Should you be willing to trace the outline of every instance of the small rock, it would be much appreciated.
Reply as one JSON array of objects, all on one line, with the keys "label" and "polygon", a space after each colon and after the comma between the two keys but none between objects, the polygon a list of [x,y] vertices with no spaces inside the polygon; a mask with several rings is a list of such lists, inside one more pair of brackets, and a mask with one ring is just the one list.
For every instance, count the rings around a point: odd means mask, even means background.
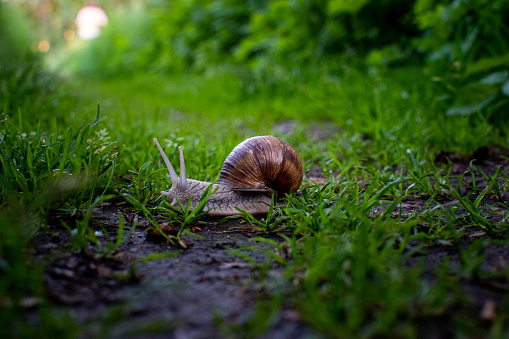
[{"label": "small rock", "polygon": [[494,321],[496,317],[496,305],[494,301],[490,299],[488,299],[484,304],[482,309],[480,313],[480,318],[485,321]]},{"label": "small rock", "polygon": [[[147,241],[156,242],[166,242],[167,240],[157,229],[153,228],[148,231],[146,235],[146,239]],[[168,236],[172,235],[173,236],[177,236],[179,230],[171,225],[167,224],[161,224],[160,227],[161,231]]]}]

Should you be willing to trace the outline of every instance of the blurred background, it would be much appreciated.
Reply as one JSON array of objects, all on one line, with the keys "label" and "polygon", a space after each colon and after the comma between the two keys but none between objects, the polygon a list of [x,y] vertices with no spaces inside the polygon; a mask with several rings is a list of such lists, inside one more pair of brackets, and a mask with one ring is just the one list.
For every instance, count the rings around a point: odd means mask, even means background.
[{"label": "blurred background", "polygon": [[[214,116],[240,103],[239,112],[269,111],[280,119],[321,119],[343,125],[350,123],[362,125],[354,116],[370,119],[370,114],[356,111],[376,111],[376,102],[363,109],[367,101],[376,100],[387,86],[397,87],[398,101],[418,93],[433,111],[430,115],[468,117],[482,111],[482,118],[496,124],[506,121],[509,99],[509,2],[504,0],[412,0],[279,0],[275,1],[255,0],[154,0],[150,1],[120,0],[96,1],[54,0],[2,0],[0,23],[1,100],[12,115],[20,108],[29,116],[34,100],[47,107],[55,107],[72,94],[56,96],[35,94],[53,86],[49,78],[57,75],[62,79],[71,79],[68,88],[75,87],[78,94],[73,100],[89,106],[98,101],[106,108],[114,111],[130,109],[152,116],[148,111],[171,106],[172,118],[178,119],[177,111],[205,112]],[[276,97],[298,102],[290,113]],[[355,94],[349,93],[348,82],[358,86]],[[380,78],[396,78],[395,85]],[[364,86],[368,96],[364,98],[359,94]],[[245,103],[255,98],[254,109]],[[28,108],[26,97],[34,98]],[[344,97],[334,102],[334,96]]]}]

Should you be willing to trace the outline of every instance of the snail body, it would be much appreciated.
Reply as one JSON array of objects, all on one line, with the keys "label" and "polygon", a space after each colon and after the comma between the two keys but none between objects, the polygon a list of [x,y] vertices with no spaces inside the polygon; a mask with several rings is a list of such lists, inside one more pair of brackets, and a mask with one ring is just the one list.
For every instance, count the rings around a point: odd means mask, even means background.
[{"label": "snail body", "polygon": [[[280,197],[298,189],[303,179],[303,169],[302,162],[297,152],[287,142],[272,136],[261,136],[248,139],[236,146],[225,160],[221,169],[218,184],[212,184],[211,194],[204,208],[211,215],[217,215],[224,216],[241,214],[240,209],[253,214],[261,214],[268,213],[271,201],[272,194],[276,193]],[[168,169],[172,183],[170,190],[161,192],[173,206],[177,206],[177,198],[184,206],[191,197],[191,210],[195,209],[199,203],[204,192],[212,183],[199,181],[186,178],[185,166],[182,146],[179,147],[180,161],[180,177],[178,177],[170,162],[156,139],[154,140]]]}]

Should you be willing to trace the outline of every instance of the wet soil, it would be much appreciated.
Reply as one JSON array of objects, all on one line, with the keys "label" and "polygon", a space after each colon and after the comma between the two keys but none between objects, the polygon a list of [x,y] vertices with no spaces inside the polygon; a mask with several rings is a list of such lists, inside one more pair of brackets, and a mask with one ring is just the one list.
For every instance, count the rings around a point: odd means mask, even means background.
[{"label": "wet soil", "polygon": [[[279,277],[283,269],[266,256],[266,250],[275,250],[270,243],[255,241],[255,237],[265,237],[281,242],[279,235],[262,233],[236,218],[219,225],[219,219],[210,217],[191,229],[199,238],[187,235],[181,237],[187,248],[169,244],[162,237],[149,233],[149,224],[142,216],[133,213],[120,203],[111,202],[100,205],[93,217],[96,233],[105,245],[107,236],[114,238],[117,233],[120,213],[124,215],[127,222],[123,245],[104,256],[99,256],[93,251],[78,252],[70,250],[70,233],[61,227],[61,217],[50,218],[48,229],[35,238],[33,244],[33,258],[46,263],[45,278],[47,295],[54,306],[72,310],[73,317],[84,326],[83,337],[136,338],[222,338],[232,331],[234,324],[243,324],[249,321],[257,303],[268,298],[266,288]],[[493,320],[497,308],[509,289],[508,280],[499,278],[472,278],[461,280],[461,286],[466,296],[472,300],[471,314],[489,322]],[[455,244],[444,242],[424,245],[416,242],[408,245],[409,250],[421,247],[409,260],[408,265],[424,264],[423,279],[434,280],[436,269],[448,258],[451,269],[458,268],[460,260]],[[291,305],[285,305],[272,321],[272,326],[260,337],[267,338],[318,338],[320,334],[305,324]],[[507,269],[509,261],[509,248],[501,245],[492,245],[485,249],[485,260],[479,269],[484,272],[496,272]],[[507,173],[509,162],[501,156],[508,156],[505,151],[486,149],[477,165],[488,175],[494,173],[499,165]],[[426,209],[427,197],[414,196],[405,200],[394,213],[402,216]],[[452,174],[460,174],[469,170],[470,159],[452,154],[438,154],[437,164],[447,158],[452,162]],[[448,337],[448,323],[452,318],[431,319],[423,333],[437,333],[444,337]],[[466,248],[474,241],[487,236],[485,230],[471,227],[461,238],[460,245]],[[486,196],[482,205],[509,204],[508,194],[500,198]],[[467,191],[473,184],[471,176],[465,176]],[[493,212],[488,218],[500,222],[501,215]],[[441,201],[442,205],[459,204],[455,199]],[[476,185],[486,185],[482,176],[477,176]],[[382,213],[385,207],[375,207],[372,214]],[[249,253],[252,263],[244,260],[242,253]],[[137,220],[138,225],[131,233],[127,229]],[[314,181],[321,181],[319,171],[312,171],[316,177]],[[265,266],[266,270],[255,270],[256,265]],[[460,208],[457,214],[468,213]],[[430,225],[419,225],[423,230]]]},{"label": "wet soil", "polygon": [[[219,225],[220,218],[206,218],[203,223],[193,228],[194,234],[201,238],[183,235],[182,240],[186,247],[170,244],[161,236],[154,235],[147,227],[148,223],[140,217],[131,213],[131,219],[139,218],[140,223],[123,244],[106,257],[68,251],[69,231],[51,226],[49,231],[36,237],[34,244],[34,255],[41,260],[47,260],[51,262],[46,271],[45,278],[47,293],[51,301],[57,305],[72,307],[74,318],[88,327],[85,337],[98,335],[111,317],[112,307],[116,313],[115,325],[107,335],[114,338],[223,338],[234,324],[242,324],[248,322],[257,303],[264,298],[265,292],[263,287],[280,274],[281,268],[266,258],[265,251],[274,247],[268,243],[254,241],[253,237],[262,236],[278,241],[282,240],[278,236],[265,234],[238,220],[231,220]],[[279,315],[266,338],[292,338],[307,337],[313,332],[301,322],[296,311],[287,309]],[[125,213],[125,209],[106,202],[99,207],[94,217],[114,237],[117,231],[119,213]],[[262,277],[252,263],[247,262],[235,251],[246,252],[256,262],[269,266],[269,274]]]}]

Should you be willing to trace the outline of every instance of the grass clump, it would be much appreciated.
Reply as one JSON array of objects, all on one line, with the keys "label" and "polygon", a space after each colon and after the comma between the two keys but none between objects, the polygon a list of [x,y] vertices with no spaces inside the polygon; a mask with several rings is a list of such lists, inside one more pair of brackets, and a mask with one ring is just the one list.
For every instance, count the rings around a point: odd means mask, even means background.
[{"label": "grass clump", "polygon": [[[117,239],[104,247],[98,239],[90,218],[94,208],[109,197],[115,172],[116,142],[109,141],[106,130],[97,128],[101,121],[98,116],[93,122],[71,127],[63,135],[47,133],[40,122],[33,125],[25,122],[24,127],[33,132],[23,133],[17,120],[4,115],[5,119],[1,122],[0,161],[0,247],[0,320],[2,337],[33,337],[42,333],[46,336],[73,337],[81,330],[67,311],[58,312],[50,305],[45,292],[43,278],[44,264],[33,261],[31,240],[47,228],[47,219],[56,214],[63,214],[70,217],[74,224],[64,225],[69,231],[74,250],[107,255],[122,241],[122,231],[118,232]],[[20,109],[18,116],[23,115]]]},{"label": "grass clump", "polygon": [[16,192],[22,193],[22,199],[27,204],[40,207],[46,214],[52,209],[70,212],[74,214],[82,210],[94,200],[97,195],[101,196],[107,191],[115,170],[115,162],[117,154],[114,150],[116,142],[110,142],[106,129],[98,130],[97,126],[101,121],[98,114],[93,123],[86,123],[76,128],[71,127],[62,135],[48,134],[39,127],[28,134],[17,131],[17,126],[8,117],[4,120],[1,132],[3,137],[0,146],[3,155],[1,159],[3,182],[0,202],[5,203]]}]

